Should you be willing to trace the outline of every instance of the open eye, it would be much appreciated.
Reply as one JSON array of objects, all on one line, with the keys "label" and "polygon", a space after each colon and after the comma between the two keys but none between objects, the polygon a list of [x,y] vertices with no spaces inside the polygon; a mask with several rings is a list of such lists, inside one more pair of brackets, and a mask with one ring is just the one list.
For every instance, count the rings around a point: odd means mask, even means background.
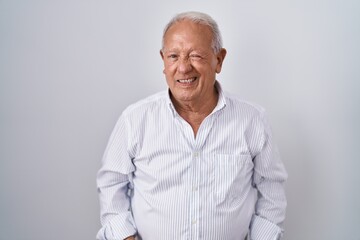
[{"label": "open eye", "polygon": [[167,57],[168,59],[173,60],[177,59],[178,57],[178,55],[176,54],[169,54]]}]

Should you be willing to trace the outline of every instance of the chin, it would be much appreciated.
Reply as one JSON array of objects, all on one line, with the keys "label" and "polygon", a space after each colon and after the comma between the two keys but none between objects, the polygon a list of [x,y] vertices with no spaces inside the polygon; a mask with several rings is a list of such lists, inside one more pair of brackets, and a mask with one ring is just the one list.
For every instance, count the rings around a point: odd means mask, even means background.
[{"label": "chin", "polygon": [[192,100],[192,97],[187,95],[181,94],[172,93],[172,97],[175,101],[182,102],[187,102]]},{"label": "chin", "polygon": [[183,91],[177,91],[176,93],[176,90],[174,95],[173,93],[174,98],[179,101],[192,101],[194,98],[194,92],[192,91],[187,91],[181,90]]}]

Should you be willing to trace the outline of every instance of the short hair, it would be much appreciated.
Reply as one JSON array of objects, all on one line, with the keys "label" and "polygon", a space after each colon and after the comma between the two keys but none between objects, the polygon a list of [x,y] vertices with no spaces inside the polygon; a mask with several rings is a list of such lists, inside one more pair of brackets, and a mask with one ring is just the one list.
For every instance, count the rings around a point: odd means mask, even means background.
[{"label": "short hair", "polygon": [[189,11],[191,12],[186,12],[180,13],[174,16],[165,27],[163,32],[162,43],[162,50],[164,50],[164,47],[165,35],[171,26],[172,26],[176,23],[185,20],[189,20],[195,23],[201,24],[204,25],[209,26],[213,36],[212,37],[212,47],[215,54],[219,53],[223,46],[221,34],[217,24],[213,18],[206,14],[201,12]]}]

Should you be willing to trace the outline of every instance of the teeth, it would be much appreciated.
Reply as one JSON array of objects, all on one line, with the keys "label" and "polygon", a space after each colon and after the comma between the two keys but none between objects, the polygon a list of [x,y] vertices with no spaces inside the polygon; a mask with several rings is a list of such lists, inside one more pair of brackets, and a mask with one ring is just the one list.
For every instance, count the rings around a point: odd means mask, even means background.
[{"label": "teeth", "polygon": [[190,83],[194,81],[195,81],[196,77],[188,79],[183,79],[177,80],[178,82],[183,83]]}]

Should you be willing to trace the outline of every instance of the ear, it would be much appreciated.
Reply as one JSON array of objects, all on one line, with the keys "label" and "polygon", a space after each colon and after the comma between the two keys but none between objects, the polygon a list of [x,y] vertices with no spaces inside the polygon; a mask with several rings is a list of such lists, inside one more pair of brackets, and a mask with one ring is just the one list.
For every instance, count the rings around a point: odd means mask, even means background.
[{"label": "ear", "polygon": [[[162,50],[160,50],[160,55],[163,61],[164,61],[164,54]],[[163,72],[165,75],[165,69],[164,67]],[[165,66],[165,63],[164,64]]]},{"label": "ear", "polygon": [[222,68],[222,64],[226,56],[227,51],[226,50],[225,48],[222,48],[219,52],[216,57],[217,57],[217,60],[216,73],[220,73]]},{"label": "ear", "polygon": [[160,54],[163,61],[164,59],[164,55],[162,50],[160,50]]}]

